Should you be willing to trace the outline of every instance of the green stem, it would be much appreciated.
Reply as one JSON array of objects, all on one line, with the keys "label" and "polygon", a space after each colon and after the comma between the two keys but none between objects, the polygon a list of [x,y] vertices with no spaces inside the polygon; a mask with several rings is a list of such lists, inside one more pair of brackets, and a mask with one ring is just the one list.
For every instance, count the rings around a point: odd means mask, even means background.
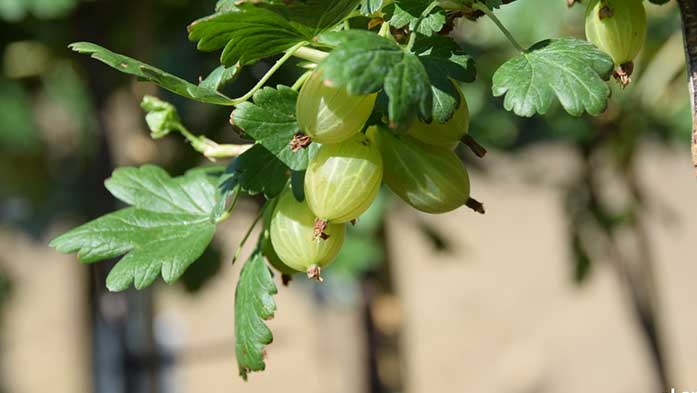
[{"label": "green stem", "polygon": [[308,47],[303,46],[297,49],[293,54],[293,56],[309,61],[313,63],[318,64],[324,60],[329,54],[329,53],[318,50]]},{"label": "green stem", "polygon": [[408,44],[407,42],[406,50],[409,52],[411,52],[415,43],[416,35],[416,34],[413,30],[410,34]]},{"label": "green stem", "polygon": [[252,98],[255,93],[264,86],[273,75],[280,69],[282,65],[308,44],[305,42],[301,42],[292,47],[285,52],[283,56],[276,62],[262,78],[250,91],[243,96],[232,100],[229,104],[231,106],[235,106],[247,101]]},{"label": "green stem", "polygon": [[243,145],[219,144],[203,136],[196,136],[189,131],[186,127],[181,124],[177,124],[175,127],[187,140],[195,150],[201,153],[207,158],[211,160],[230,158],[239,156],[251,148],[254,145],[247,144]]},{"label": "green stem", "polygon": [[523,53],[527,52],[515,39],[512,34],[503,24],[500,20],[486,5],[482,3],[477,2],[473,4],[473,8],[481,11],[493,21],[515,48],[519,51]]},{"label": "green stem", "polygon": [[390,34],[390,26],[389,22],[385,21],[386,22],[383,22],[381,27],[379,31],[378,30],[378,35],[384,38],[388,38],[388,37]]},{"label": "green stem", "polygon": [[296,81],[291,87],[292,90],[297,91],[301,88],[305,81],[309,78],[313,71],[314,70],[309,70],[300,76]]},{"label": "green stem", "polygon": [[238,247],[233,258],[232,262],[233,266],[239,258],[241,253],[242,249],[248,240],[252,233],[254,229],[261,220],[264,214],[265,209],[266,207],[266,203],[261,209],[259,214],[254,221],[247,231],[241,242]]},{"label": "green stem", "polygon": [[221,223],[229,218],[237,203],[239,199],[240,193],[241,195],[240,187],[239,185],[235,187],[235,188],[232,200],[230,201],[230,205],[225,211],[216,221],[216,225]]},{"label": "green stem", "polygon": [[439,4],[434,0],[422,13],[416,23],[410,34],[409,40],[406,48],[409,52],[412,50],[415,42],[416,36],[416,32],[419,28],[422,22],[435,8]]}]

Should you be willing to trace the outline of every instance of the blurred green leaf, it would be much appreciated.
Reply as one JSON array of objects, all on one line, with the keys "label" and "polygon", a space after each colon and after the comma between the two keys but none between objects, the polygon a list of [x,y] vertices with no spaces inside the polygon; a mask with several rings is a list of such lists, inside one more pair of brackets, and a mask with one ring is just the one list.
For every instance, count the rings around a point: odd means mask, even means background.
[{"label": "blurred green leaf", "polygon": [[0,149],[18,152],[33,152],[41,145],[38,136],[38,131],[34,122],[31,103],[28,96],[22,87],[17,83],[0,78],[0,117],[2,120],[0,127]]},{"label": "blurred green leaf", "polygon": [[24,18],[27,14],[31,13],[38,18],[43,19],[51,19],[64,17],[78,4],[79,0],[2,0],[0,3],[0,18],[12,22],[17,22]]}]

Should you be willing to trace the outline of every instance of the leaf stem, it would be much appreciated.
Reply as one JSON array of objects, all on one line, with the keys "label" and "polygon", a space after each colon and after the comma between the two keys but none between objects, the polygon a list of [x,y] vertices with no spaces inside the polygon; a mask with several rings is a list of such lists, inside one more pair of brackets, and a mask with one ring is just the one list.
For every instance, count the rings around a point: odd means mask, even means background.
[{"label": "leaf stem", "polygon": [[408,44],[407,42],[406,50],[409,52],[411,52],[415,43],[416,35],[416,34],[413,30],[410,34]]},{"label": "leaf stem", "polygon": [[236,250],[235,254],[233,258],[232,263],[234,265],[238,259],[244,246],[249,239],[254,229],[261,220],[264,214],[266,208],[266,204],[264,204],[260,211],[258,215],[252,224],[248,229],[245,235]]},{"label": "leaf stem", "polygon": [[207,158],[212,161],[219,159],[223,159],[236,157],[242,154],[251,148],[254,145],[248,144],[241,145],[225,144],[219,144],[203,136],[196,136],[192,133],[182,124],[180,122],[174,126],[187,140],[195,150],[203,154]]},{"label": "leaf stem", "polygon": [[313,71],[314,70],[309,70],[302,74],[291,87],[292,90],[297,91],[301,88],[305,81],[309,78]]},{"label": "leaf stem", "polygon": [[476,1],[473,5],[473,8],[483,12],[487,16],[489,17],[502,32],[515,48],[519,51],[523,53],[527,52],[515,39],[511,32],[507,29],[498,17],[493,13],[489,7],[484,4]]},{"label": "leaf stem", "polygon": [[221,223],[229,218],[237,203],[239,199],[241,192],[241,188],[238,184],[233,191],[233,196],[229,203],[229,206],[225,211],[216,221],[216,225]]},{"label": "leaf stem", "polygon": [[231,100],[229,104],[231,106],[235,106],[247,101],[252,98],[255,93],[265,85],[268,81],[281,67],[284,64],[300,50],[304,48],[307,44],[307,42],[300,42],[286,51],[282,57],[274,64],[254,87],[248,92],[244,96]]},{"label": "leaf stem", "polygon": [[416,36],[416,32],[419,28],[422,22],[433,10],[438,5],[438,1],[432,1],[429,5],[422,13],[417,21],[414,26],[410,34],[408,43],[406,49],[410,52],[412,50],[415,42]]},{"label": "leaf stem", "polygon": [[303,46],[294,51],[293,56],[312,62],[317,64],[323,61],[329,54],[329,53],[315,49],[309,47]]},{"label": "leaf stem", "polygon": [[387,38],[390,34],[390,23],[386,21],[384,21],[381,26],[380,29],[377,34],[382,37],[385,38]]}]

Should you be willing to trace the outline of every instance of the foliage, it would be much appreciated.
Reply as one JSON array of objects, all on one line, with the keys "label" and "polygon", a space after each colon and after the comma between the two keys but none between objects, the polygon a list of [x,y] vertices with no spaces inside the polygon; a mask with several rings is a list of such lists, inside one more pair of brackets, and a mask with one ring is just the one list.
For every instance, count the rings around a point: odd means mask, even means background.
[{"label": "foliage", "polygon": [[216,183],[208,170],[194,170],[179,178],[172,178],[159,167],[146,166],[139,168],[125,168],[117,170],[111,179],[106,182],[106,186],[115,197],[132,206],[107,215],[73,230],[53,240],[51,246],[62,252],[77,252],[79,261],[89,263],[127,254],[113,269],[107,279],[107,287],[113,291],[125,290],[132,284],[139,289],[147,287],[161,274],[166,282],[174,282],[181,276],[189,265],[202,255],[212,239],[215,229],[215,219],[212,215],[216,200]]},{"label": "foliage", "polygon": [[[465,98],[458,93],[461,83],[478,83],[490,77],[493,96],[503,96],[503,108],[525,118],[554,112],[556,100],[571,116],[600,115],[608,108],[611,89],[607,83],[615,66],[610,56],[582,39],[566,37],[548,38],[524,49],[496,15],[506,0],[396,1],[366,0],[244,1],[220,0],[213,14],[189,25],[189,37],[204,52],[221,50],[220,64],[196,85],[165,71],[90,43],[81,42],[70,45],[73,50],[87,54],[122,72],[150,81],[181,97],[208,104],[234,107],[230,122],[251,143],[244,146],[219,145],[203,137],[194,137],[184,126],[173,105],[150,97],[142,103],[154,139],[178,130],[199,152],[212,159],[233,158],[226,170],[217,167],[190,171],[177,178],[154,166],[119,169],[106,184],[112,195],[132,206],[104,216],[60,236],[50,244],[62,252],[75,252],[85,264],[124,255],[106,281],[110,290],[123,290],[134,284],[138,289],[148,286],[161,274],[167,283],[174,282],[209,247],[218,223],[234,215],[235,204],[240,194],[263,195],[269,208],[289,182],[296,199],[303,200],[304,172],[320,146],[305,136],[296,119],[298,92],[308,74],[288,85],[269,86],[271,78],[292,56],[305,61],[297,65],[304,69],[321,69],[324,84],[346,90],[350,96],[378,93],[377,102],[367,126],[378,124],[380,132],[397,139],[417,121],[446,124]],[[272,342],[272,334],[264,322],[274,314],[276,287],[261,252],[262,237],[258,238],[256,250],[243,267],[238,283],[235,309],[238,365],[242,376],[265,369],[264,347]],[[518,53],[498,63],[496,73],[481,72],[476,82],[475,60],[486,59],[484,54],[463,49],[448,33],[461,16],[473,20],[485,15],[498,26]],[[250,66],[272,56],[281,56],[251,90],[237,99],[223,92]],[[448,170],[459,171],[456,177],[435,173],[443,189],[453,186],[447,180],[464,176],[454,152],[421,146],[413,151],[433,151],[433,159],[448,157]],[[379,253],[368,239],[375,231],[360,236],[339,259],[362,252],[377,258]],[[419,168],[433,167],[423,153],[412,160],[400,163],[421,191],[426,190],[428,177],[419,178],[419,172],[408,164],[424,159]],[[578,235],[573,240],[579,263],[588,264]],[[471,203],[459,188],[457,206]],[[307,273],[319,279],[319,271]],[[397,154],[392,165],[401,157]]]},{"label": "foliage", "polygon": [[243,267],[238,284],[236,294],[235,314],[236,326],[236,352],[241,376],[246,379],[249,372],[265,370],[264,357],[264,346],[270,344],[272,340],[272,333],[263,322],[273,316],[276,308],[272,295],[277,294],[277,289],[272,279],[272,275],[264,262],[264,258],[260,252],[255,252]]},{"label": "foliage", "polygon": [[564,108],[572,115],[580,116],[585,111],[592,115],[600,115],[607,107],[607,100],[610,94],[610,88],[602,81],[610,78],[614,63],[606,54],[587,42],[575,39],[545,40],[535,45],[528,51],[502,65],[493,77],[493,89],[496,96],[506,95],[504,105],[507,110],[511,110],[520,116],[532,116],[536,114],[545,114],[551,105],[555,94]]}]

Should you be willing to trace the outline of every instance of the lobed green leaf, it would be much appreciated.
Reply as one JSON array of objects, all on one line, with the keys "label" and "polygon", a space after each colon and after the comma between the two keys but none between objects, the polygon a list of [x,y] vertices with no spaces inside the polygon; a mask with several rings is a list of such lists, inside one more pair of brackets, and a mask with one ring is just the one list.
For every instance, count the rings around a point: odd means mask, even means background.
[{"label": "lobed green leaf", "polygon": [[260,59],[280,53],[303,41],[312,41],[316,35],[336,25],[358,6],[361,0],[338,0],[334,1],[316,0],[309,0],[305,2],[294,2],[290,4],[244,3],[232,5],[227,2],[220,3],[216,14],[195,21],[189,27],[189,39],[198,42],[198,49],[205,51],[213,51],[223,48],[221,63],[228,66],[239,63],[243,65],[253,63]]},{"label": "lobed green leaf", "polygon": [[520,116],[530,117],[536,114],[545,114],[556,96],[566,111],[572,115],[579,116],[586,112],[596,117],[606,109],[611,90],[605,82],[609,78],[614,67],[612,59],[587,41],[571,38],[542,41],[536,44],[526,52],[502,65],[493,76],[493,95],[498,96],[505,96],[504,107]]},{"label": "lobed green leaf", "polygon": [[459,107],[461,98],[453,82],[473,82],[476,77],[476,71],[473,59],[465,53],[452,39],[441,36],[433,36],[429,37],[419,37],[413,50],[419,55],[419,59],[425,68],[430,80],[433,97],[433,120],[443,123],[447,122],[452,116],[455,109]]},{"label": "lobed green leaf", "polygon": [[400,29],[407,27],[411,30],[427,36],[433,35],[442,30],[446,23],[446,16],[443,10],[437,7],[428,14],[423,17],[422,16],[431,1],[409,0],[402,0],[389,5],[383,9],[385,15],[385,19],[393,26]]},{"label": "lobed green leaf", "polygon": [[70,231],[52,241],[49,245],[64,253],[77,253],[81,262],[90,263],[127,254],[116,265],[107,277],[107,287],[113,291],[125,290],[133,283],[138,290],[147,287],[161,274],[167,284],[176,281],[184,272],[205,250],[213,237],[217,225],[210,218],[218,193],[210,169],[192,171],[179,178],[172,178],[161,169],[150,165],[139,168],[123,168],[115,171],[113,177],[105,183],[114,196],[133,206],[106,215]]},{"label": "lobed green leaf", "polygon": [[294,152],[291,148],[291,141],[300,130],[295,115],[298,93],[290,88],[280,85],[276,88],[266,87],[256,92],[253,98],[253,102],[246,102],[239,105],[231,115],[231,122],[253,138],[292,170],[304,170],[307,166],[308,158],[312,148],[306,148]]},{"label": "lobed green leaf", "polygon": [[226,170],[223,176],[221,185],[223,192],[233,189],[239,185],[241,190],[251,195],[263,194],[268,200],[280,194],[288,181],[290,170],[286,165],[264,147],[258,144],[253,147],[232,161]]},{"label": "lobed green leaf", "polygon": [[240,374],[245,380],[249,373],[255,371],[261,371],[265,369],[264,352],[264,347],[272,342],[274,336],[264,322],[273,317],[277,306],[272,296],[278,292],[273,280],[272,275],[265,263],[263,255],[259,252],[255,252],[246,263],[242,269],[236,290],[235,309],[235,320],[236,354]]},{"label": "lobed green leaf", "polygon": [[433,96],[428,75],[424,67],[415,54],[407,52],[394,42],[368,31],[349,30],[341,33],[328,33],[321,36],[322,42],[337,46],[321,64],[325,81],[332,85],[346,88],[350,95],[364,95],[377,92],[384,87],[386,93],[389,98],[388,112],[391,126],[398,128],[407,128],[416,115],[423,120],[430,121],[432,117]]}]

